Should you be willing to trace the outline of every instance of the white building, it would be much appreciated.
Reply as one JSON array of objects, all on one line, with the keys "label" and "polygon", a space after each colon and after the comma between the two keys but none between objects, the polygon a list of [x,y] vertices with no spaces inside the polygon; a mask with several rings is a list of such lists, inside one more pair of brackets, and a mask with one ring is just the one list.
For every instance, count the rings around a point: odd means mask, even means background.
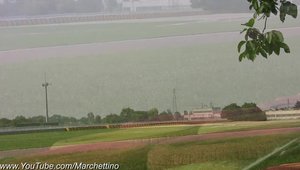
[{"label": "white building", "polygon": [[280,110],[276,111],[268,111],[266,112],[267,120],[276,120],[293,119],[300,119],[300,110]]},{"label": "white building", "polygon": [[172,9],[178,9],[191,8],[191,1],[189,0],[122,0],[121,4],[124,10],[133,12],[138,11],[149,11],[153,10]]},{"label": "white building", "polygon": [[184,120],[195,120],[212,119],[221,119],[221,109],[219,108],[202,108],[198,109],[194,109],[188,114],[184,115]]}]

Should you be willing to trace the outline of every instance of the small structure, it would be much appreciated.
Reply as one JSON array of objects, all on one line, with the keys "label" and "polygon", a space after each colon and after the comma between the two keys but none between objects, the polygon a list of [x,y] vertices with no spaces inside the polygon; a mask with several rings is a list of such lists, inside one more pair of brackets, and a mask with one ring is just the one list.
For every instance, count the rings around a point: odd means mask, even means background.
[{"label": "small structure", "polygon": [[266,111],[267,120],[277,120],[294,119],[300,119],[300,110],[274,110],[276,111],[271,110],[270,111]]},{"label": "small structure", "polygon": [[213,108],[204,108],[194,109],[187,114],[184,115],[184,120],[195,120],[212,119],[221,119],[221,108],[211,107]]}]

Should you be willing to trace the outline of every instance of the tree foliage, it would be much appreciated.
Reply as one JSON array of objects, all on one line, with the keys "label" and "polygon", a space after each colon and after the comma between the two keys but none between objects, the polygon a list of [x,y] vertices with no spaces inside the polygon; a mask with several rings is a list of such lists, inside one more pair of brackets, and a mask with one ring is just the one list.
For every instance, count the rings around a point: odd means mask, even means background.
[{"label": "tree foliage", "polygon": [[297,101],[294,107],[294,109],[300,109],[300,101]]},{"label": "tree foliage", "polygon": [[225,118],[229,120],[238,121],[265,121],[266,119],[266,114],[254,103],[245,103],[241,106],[239,106],[235,103],[233,103],[223,108],[221,115],[222,118]]},{"label": "tree foliage", "polygon": [[[242,61],[244,59],[248,59],[254,61],[257,56],[260,55],[265,58],[267,58],[274,53],[279,56],[281,49],[283,49],[285,53],[290,53],[290,49],[288,45],[284,41],[284,37],[282,33],[277,30],[273,30],[266,32],[268,18],[272,15],[279,15],[280,20],[284,23],[286,16],[290,16],[296,18],[298,13],[297,6],[288,0],[247,0],[250,4],[249,9],[254,11],[253,17],[246,23],[244,24],[245,28],[240,32],[245,34],[244,40],[240,41],[238,45],[238,52],[240,53],[239,57],[239,61]],[[261,21],[262,19],[264,22],[264,26],[261,30],[258,28],[254,27],[256,22]]]}]

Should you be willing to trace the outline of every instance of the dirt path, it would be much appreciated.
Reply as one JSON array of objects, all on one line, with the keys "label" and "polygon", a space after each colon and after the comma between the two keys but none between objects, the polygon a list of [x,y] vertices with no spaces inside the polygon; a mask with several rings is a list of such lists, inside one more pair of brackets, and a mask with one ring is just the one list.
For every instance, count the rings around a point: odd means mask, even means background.
[{"label": "dirt path", "polygon": [[266,170],[300,170],[300,163],[293,163],[291,164],[283,164],[275,167],[271,167]]},{"label": "dirt path", "polygon": [[0,158],[20,156],[21,155],[37,155],[64,154],[80,152],[85,152],[98,150],[111,149],[115,149],[128,148],[142,146],[149,144],[169,144],[173,143],[182,142],[203,141],[213,139],[236,138],[243,137],[260,136],[276,134],[284,134],[296,132],[300,132],[300,127],[295,128],[282,128],[276,129],[256,130],[244,131],[230,132],[208,133],[210,134],[193,135],[185,136],[171,137],[157,138],[147,139],[127,140],[123,141],[101,142],[94,143],[73,145],[59,146],[43,148],[26,149],[20,150],[4,151],[0,151]]}]

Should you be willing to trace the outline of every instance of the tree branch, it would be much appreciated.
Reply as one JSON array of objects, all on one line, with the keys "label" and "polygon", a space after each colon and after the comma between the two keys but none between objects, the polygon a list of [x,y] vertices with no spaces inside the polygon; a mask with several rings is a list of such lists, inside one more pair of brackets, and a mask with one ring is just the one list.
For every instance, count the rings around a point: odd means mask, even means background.
[{"label": "tree branch", "polygon": [[262,33],[264,33],[266,29],[267,25],[267,21],[268,17],[265,17],[265,21],[263,31],[262,29]]}]

